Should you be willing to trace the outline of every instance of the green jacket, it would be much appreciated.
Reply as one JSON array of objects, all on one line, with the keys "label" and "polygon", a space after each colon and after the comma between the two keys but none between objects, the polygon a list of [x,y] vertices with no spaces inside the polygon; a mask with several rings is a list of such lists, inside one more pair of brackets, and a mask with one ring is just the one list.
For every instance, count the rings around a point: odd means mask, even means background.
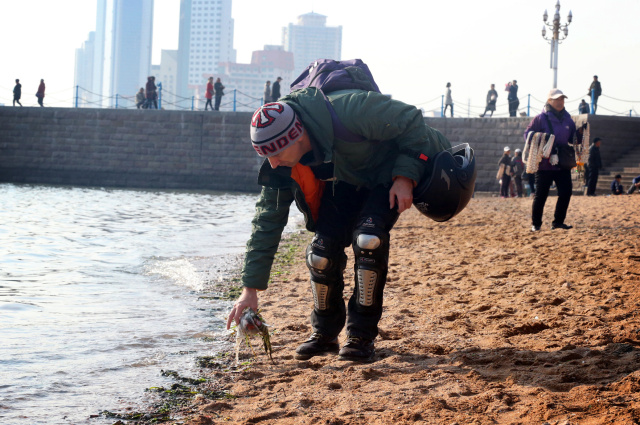
[{"label": "green jacket", "polygon": [[[420,111],[413,106],[392,99],[379,93],[356,90],[344,90],[326,94],[344,126],[354,133],[364,136],[368,140],[363,142],[346,141],[335,138],[330,114],[322,94],[313,87],[295,91],[279,100],[290,105],[298,115],[309,134],[318,160],[334,163],[334,181],[343,181],[352,185],[370,188],[380,184],[390,184],[394,176],[404,176],[418,182],[425,172],[425,162],[417,157],[421,154],[431,157],[450,146],[448,140],[438,131],[427,126]],[[315,224],[299,186],[291,177],[291,167],[279,167],[273,170],[266,159],[259,173],[259,182],[263,187],[256,209],[251,236],[248,242],[242,274],[243,286],[262,290],[267,288],[271,268],[283,230],[287,223],[290,205],[294,201],[304,216],[307,230],[315,232]]]}]

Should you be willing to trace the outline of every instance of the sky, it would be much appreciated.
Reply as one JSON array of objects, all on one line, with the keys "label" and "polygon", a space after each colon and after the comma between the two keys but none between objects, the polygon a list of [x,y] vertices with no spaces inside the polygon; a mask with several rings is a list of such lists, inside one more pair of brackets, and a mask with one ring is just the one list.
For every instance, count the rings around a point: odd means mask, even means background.
[{"label": "sky", "polygon": [[[313,11],[327,16],[327,25],[343,27],[342,59],[360,58],[368,64],[382,92],[402,101],[439,114],[446,83],[450,81],[456,116],[476,116],[483,111],[490,84],[495,84],[499,96],[495,116],[509,116],[504,85],[515,78],[518,82],[521,111],[526,111],[530,94],[531,114],[538,113],[553,82],[553,72],[550,68],[550,46],[541,36],[544,9],[553,17],[557,0],[439,0],[397,0],[393,2],[354,0],[282,0],[267,3],[254,0],[233,0],[234,40],[238,62],[250,63],[251,52],[269,44],[281,44],[282,28],[297,21],[299,15]],[[561,0],[561,23],[566,24],[569,10],[574,14],[567,39],[560,44],[557,78],[559,87],[569,98],[566,103],[569,112],[576,113],[580,99],[588,100],[587,92],[594,75],[598,74],[604,94],[598,102],[600,114],[625,115],[640,113],[640,26],[637,22],[640,12],[640,0]],[[73,106],[75,51],[95,28],[96,0],[0,0],[0,59],[0,104],[11,105],[14,79],[21,78],[24,105],[36,105],[35,93],[40,79],[45,79],[47,89],[46,106]],[[161,49],[178,49],[179,0],[155,0],[154,15],[153,63],[159,63]]]}]

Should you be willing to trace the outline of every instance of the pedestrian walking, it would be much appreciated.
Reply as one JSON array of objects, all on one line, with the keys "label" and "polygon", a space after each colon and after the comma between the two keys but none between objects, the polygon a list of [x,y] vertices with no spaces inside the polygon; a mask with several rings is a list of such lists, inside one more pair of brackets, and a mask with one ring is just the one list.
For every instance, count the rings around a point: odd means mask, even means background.
[{"label": "pedestrian walking", "polygon": [[38,104],[42,107],[44,107],[43,100],[45,96],[45,84],[43,79],[41,79],[36,95],[36,96],[38,100]]},{"label": "pedestrian walking", "polygon": [[20,103],[21,93],[21,85],[18,78],[17,80],[16,78],[15,83],[16,83],[13,90],[13,105],[15,108],[16,101],[22,108],[22,104]]},{"label": "pedestrian walking", "polygon": [[206,111],[210,106],[211,110],[215,109],[214,108],[212,104],[213,94],[214,96],[214,90],[213,77],[209,77],[208,80],[206,87],[205,98],[207,99],[206,102],[204,110]]},{"label": "pedestrian walking", "polygon": [[443,117],[446,117],[447,108],[450,108],[450,113],[452,118],[454,116],[453,109],[453,104],[451,92],[451,84],[449,81],[446,85],[445,98],[445,106],[443,114]]},{"label": "pedestrian walking", "polygon": [[495,84],[491,84],[490,89],[487,93],[486,100],[486,107],[484,112],[480,116],[480,117],[484,117],[488,111],[489,113],[490,111],[490,116],[491,118],[493,113],[496,109],[496,105],[498,94],[496,90],[495,89]]}]

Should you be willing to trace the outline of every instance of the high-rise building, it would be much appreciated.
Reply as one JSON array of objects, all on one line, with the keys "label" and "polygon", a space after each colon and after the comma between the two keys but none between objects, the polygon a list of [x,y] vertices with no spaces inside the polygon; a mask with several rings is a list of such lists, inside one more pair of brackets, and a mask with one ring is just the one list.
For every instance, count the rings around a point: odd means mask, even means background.
[{"label": "high-rise building", "polygon": [[[88,38],[83,44],[81,48],[76,49],[75,62],[74,85],[77,89],[77,106],[84,107],[90,106],[99,99],[92,94],[93,87],[95,36],[95,32],[89,32]],[[74,91],[74,97],[76,94]]]},{"label": "high-rise building", "polygon": [[298,23],[289,25],[283,28],[283,44],[286,50],[293,53],[294,57],[294,66],[293,75],[298,75],[311,63],[318,59],[330,59],[341,60],[342,26],[332,27],[326,27],[326,21],[327,17],[323,15],[312,12],[298,16]]},{"label": "high-rise building", "polygon": [[161,85],[161,105],[162,109],[183,109],[190,108],[192,102],[178,102],[176,95],[177,88],[176,84],[177,80],[177,50],[163,50],[161,52],[161,61],[159,65],[152,65],[152,73],[156,78],[156,82]]},{"label": "high-rise building", "polygon": [[[117,105],[116,95],[125,98],[134,96],[141,85],[145,83],[150,72],[152,48],[153,16],[154,0],[98,0],[95,37],[93,44],[93,60],[91,75],[76,75],[76,81],[91,81],[91,87],[84,87],[98,98],[102,99],[101,104],[95,106],[107,106],[112,107]],[[82,67],[77,64],[75,69],[86,74],[89,67]],[[132,101],[128,101],[121,106],[131,106]],[[86,51],[83,56],[86,60],[89,55]]]},{"label": "high-rise building", "polygon": [[180,17],[177,80],[178,78],[177,94],[183,98],[188,98],[198,95],[197,91],[209,75],[216,74],[218,65],[223,62],[236,62],[236,52],[233,48],[233,40],[234,22],[231,17],[232,9],[232,0],[181,0],[180,7]]}]

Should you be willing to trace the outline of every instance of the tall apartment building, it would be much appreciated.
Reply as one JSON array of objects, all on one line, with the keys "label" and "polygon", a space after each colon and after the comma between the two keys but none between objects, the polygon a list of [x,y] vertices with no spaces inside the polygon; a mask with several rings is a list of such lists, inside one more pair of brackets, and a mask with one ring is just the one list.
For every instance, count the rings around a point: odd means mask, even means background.
[{"label": "tall apartment building", "polygon": [[293,53],[294,57],[294,67],[293,74],[297,76],[311,63],[317,59],[323,58],[341,60],[342,26],[332,27],[326,27],[326,21],[327,17],[323,15],[312,12],[299,16],[297,24],[291,24],[283,28],[283,43],[285,50]]},{"label": "tall apartment building", "polygon": [[233,48],[233,40],[234,22],[231,17],[232,7],[232,0],[181,0],[180,10],[179,44],[178,49],[177,94],[183,98],[190,98],[197,95],[198,87],[205,83],[208,76],[217,73],[217,67],[221,62],[236,62],[236,52]]},{"label": "tall apartment building", "polygon": [[[150,72],[152,48],[153,16],[154,0],[98,0],[95,36],[93,44],[93,61],[92,66],[76,64],[76,72],[87,73],[91,67],[91,75],[76,75],[76,81],[91,81],[91,87],[83,87],[98,99],[94,105],[112,107],[116,106],[116,95],[122,98],[122,106],[131,106],[131,102],[125,102],[125,98],[134,96],[140,86],[145,83]],[[76,54],[76,60],[91,61],[85,42],[84,53]]]},{"label": "tall apartment building", "polygon": [[[78,97],[77,102],[79,107],[87,107],[98,101],[97,97],[91,94],[93,87],[95,36],[95,32],[89,32],[88,38],[83,44],[81,48],[76,49],[75,58],[74,87],[78,87],[77,91]],[[77,94],[74,91],[74,96]]]}]

